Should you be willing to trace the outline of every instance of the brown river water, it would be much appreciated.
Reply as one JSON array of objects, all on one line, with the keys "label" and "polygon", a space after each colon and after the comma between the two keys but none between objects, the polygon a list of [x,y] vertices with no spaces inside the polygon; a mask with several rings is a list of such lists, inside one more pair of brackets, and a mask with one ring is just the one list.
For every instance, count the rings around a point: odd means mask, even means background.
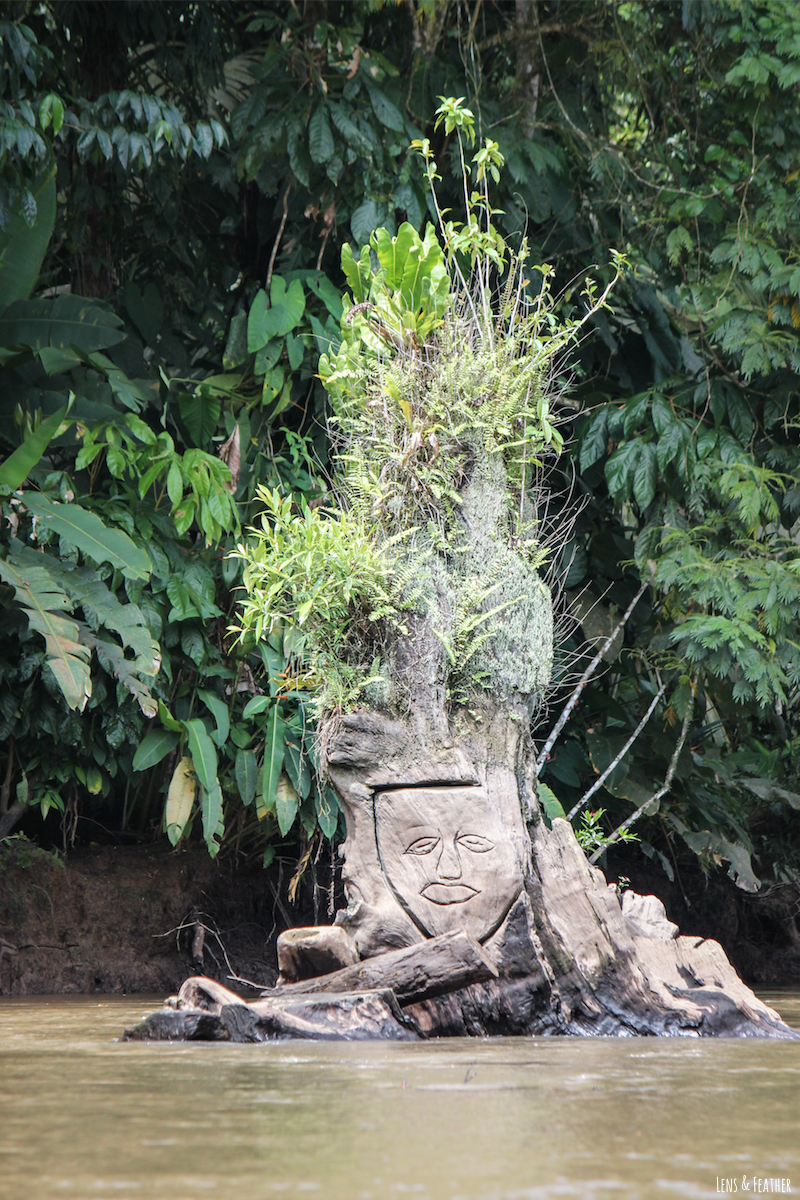
[{"label": "brown river water", "polygon": [[[454,1039],[414,1044],[285,1042],[263,1045],[122,1043],[115,1038],[160,1003],[160,997],[60,997],[0,998],[0,1196],[5,1200],[197,1200],[266,1200],[277,1197],[331,1200],[549,1200],[624,1197],[702,1197],[724,1194],[800,1194],[800,1041],[660,1039]],[[788,1022],[800,1027],[800,991],[763,994]]]}]

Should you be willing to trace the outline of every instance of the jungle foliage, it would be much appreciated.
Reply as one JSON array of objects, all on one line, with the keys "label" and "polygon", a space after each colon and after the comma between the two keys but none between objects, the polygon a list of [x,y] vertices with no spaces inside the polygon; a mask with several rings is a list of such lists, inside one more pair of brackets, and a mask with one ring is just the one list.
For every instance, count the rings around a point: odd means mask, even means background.
[{"label": "jungle foliage", "polygon": [[[486,156],[472,180],[498,240],[480,246],[484,258],[527,237],[529,262],[552,266],[561,324],[587,317],[586,276],[610,283],[614,249],[632,264],[559,373],[568,390],[551,430],[566,446],[552,479],[551,522],[582,498],[578,520],[550,557],[551,579],[581,627],[563,637],[560,686],[550,698],[554,716],[570,694],[586,642],[608,634],[644,583],[648,586],[587,686],[539,776],[551,812],[585,812],[597,781],[585,843],[598,851],[634,815],[643,850],[672,874],[685,847],[752,890],[798,878],[800,620],[798,394],[800,362],[800,123],[795,98],[800,72],[800,17],[792,0],[616,0],[604,5],[572,0],[437,0],[215,4],[19,0],[5,6],[0,27],[0,482],[0,679],[0,835],[16,824],[52,840],[77,836],[203,836],[213,854],[222,845],[299,862],[294,884],[324,838],[337,837],[336,801],[314,775],[310,716],[296,676],[295,631],[277,622],[257,646],[234,646],[241,532],[266,513],[268,527],[315,520],[329,493],[327,418],[318,360],[341,354],[343,293],[355,294],[370,238],[399,236],[404,222],[429,242],[438,219],[424,164],[433,172],[445,224],[462,205],[467,177],[454,127],[435,120],[443,96],[465,98]],[[468,274],[473,247],[457,245],[455,263]]]}]

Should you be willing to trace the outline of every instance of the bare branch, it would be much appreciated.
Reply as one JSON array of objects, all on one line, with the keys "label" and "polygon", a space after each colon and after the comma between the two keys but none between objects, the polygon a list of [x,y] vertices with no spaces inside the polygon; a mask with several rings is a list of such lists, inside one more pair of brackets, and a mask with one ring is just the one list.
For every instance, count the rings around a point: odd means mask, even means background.
[{"label": "bare branch", "polygon": [[666,687],[666,683],[661,683],[658,692],[654,697],[645,714],[631,736],[617,755],[589,789],[573,807],[567,815],[567,819],[571,821],[576,814],[600,788],[616,767],[626,755],[649,721]]},{"label": "bare branch", "polygon": [[540,774],[553,746],[578,702],[582,691],[588,681],[596,671],[617,635],[624,627],[649,584],[646,580],[641,586],[618,623],[603,643],[600,649],[583,672],[574,690],[545,743],[536,763],[536,777]]},{"label": "bare branch", "polygon": [[596,851],[589,860],[593,865],[610,845],[619,840],[620,836],[642,816],[648,808],[670,791],[671,785],[688,732],[694,707],[693,697],[687,708],[683,722],[680,735],[671,759],[663,785],[642,805],[611,834],[606,844]]},{"label": "bare branch", "polygon": [[268,291],[270,287],[275,262],[280,243],[285,229],[288,215],[288,199],[295,177],[292,175],[285,190],[283,201],[283,212],[278,231],[273,246],[269,262],[265,286]]}]

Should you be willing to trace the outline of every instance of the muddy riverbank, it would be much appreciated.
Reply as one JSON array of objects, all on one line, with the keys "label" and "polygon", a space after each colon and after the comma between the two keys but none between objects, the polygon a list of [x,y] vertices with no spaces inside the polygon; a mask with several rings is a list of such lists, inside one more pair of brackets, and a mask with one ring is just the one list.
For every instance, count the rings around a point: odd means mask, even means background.
[{"label": "muddy riverbank", "polygon": [[[276,976],[275,938],[284,927],[315,922],[308,889],[300,889],[296,907],[286,897],[288,874],[223,855],[213,862],[199,845],[173,850],[164,842],[146,846],[87,846],[74,848],[65,861],[14,838],[0,847],[0,995],[174,992],[189,973],[202,972],[240,990],[236,977],[261,985],[273,984]],[[742,978],[755,987],[792,985],[800,979],[800,897],[796,888],[775,889],[763,896],[749,896],[734,887],[723,871],[705,878],[700,871],[683,870],[679,886],[648,866],[640,854],[630,853],[613,859],[608,878],[627,876],[637,892],[658,894],[682,932],[718,939]]]},{"label": "muddy riverbank", "polygon": [[271,879],[262,869],[239,865],[231,858],[213,862],[200,846],[173,852],[167,844],[142,847],[96,846],[75,849],[65,861],[15,841],[0,849],[0,991],[5,994],[173,992],[188,974],[198,970],[222,979],[231,973],[260,984],[275,981],[275,935],[286,925],[270,885]]}]

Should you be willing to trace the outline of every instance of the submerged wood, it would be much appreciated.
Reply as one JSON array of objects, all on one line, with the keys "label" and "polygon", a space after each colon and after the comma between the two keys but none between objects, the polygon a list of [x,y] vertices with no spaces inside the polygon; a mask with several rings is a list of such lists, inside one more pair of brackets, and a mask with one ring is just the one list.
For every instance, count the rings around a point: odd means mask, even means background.
[{"label": "submerged wood", "polygon": [[231,1040],[226,1027],[218,1014],[200,1009],[191,1009],[177,1010],[167,1009],[150,1014],[135,1026],[124,1031],[122,1041],[227,1041]]},{"label": "submerged wood", "polygon": [[370,1040],[419,1041],[421,1035],[412,1019],[404,1015],[392,990],[385,988],[338,994],[275,996],[248,1004],[225,1006],[220,1015],[233,1042],[262,1042],[292,1038],[359,1041]]},{"label": "submerged wood", "polygon": [[345,993],[329,992],[310,994],[288,988],[280,989],[274,994],[249,1003],[215,981],[204,977],[192,977],[184,983],[178,995],[169,999],[163,1010],[152,1014],[124,1034],[125,1041],[207,1041],[264,1042],[294,1038],[326,1040],[392,1040],[417,1041],[422,1036],[413,1018],[404,1014],[392,989],[387,987],[351,989]]}]

